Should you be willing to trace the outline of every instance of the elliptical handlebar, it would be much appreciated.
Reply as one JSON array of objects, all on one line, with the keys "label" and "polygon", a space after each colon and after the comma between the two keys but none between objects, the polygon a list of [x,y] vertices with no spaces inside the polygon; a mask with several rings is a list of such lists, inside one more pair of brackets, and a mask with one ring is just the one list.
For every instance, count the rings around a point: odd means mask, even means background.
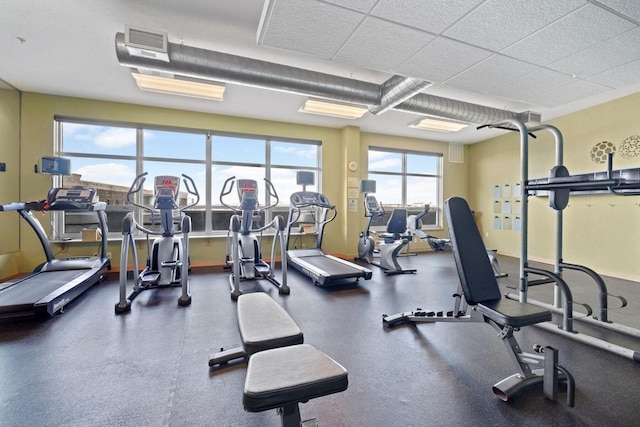
[{"label": "elliptical handlebar", "polygon": [[268,206],[266,206],[262,208],[257,209],[258,212],[270,209],[276,206],[279,202],[279,198],[275,189],[275,188],[271,182],[271,181],[266,178],[264,178],[265,183],[265,187],[269,194],[269,195],[275,199],[275,202]]},{"label": "elliptical handlebar", "polygon": [[137,175],[132,184],[127,192],[126,198],[128,203],[137,207],[148,210],[152,211],[153,209],[147,206],[142,205],[137,203],[133,200],[132,201],[132,196],[141,191],[144,183],[149,172],[142,172],[144,173]]},{"label": "elliptical handlebar", "polygon": [[231,193],[233,189],[235,182],[235,176],[233,176],[225,180],[219,198],[221,204],[227,208],[231,209],[235,214],[239,210],[227,204],[223,201],[223,198]]},{"label": "elliptical handlebar", "polygon": [[186,174],[182,174],[184,185],[185,183],[185,188],[188,193],[196,197],[195,202],[187,205],[179,209],[181,212],[198,204],[200,199],[199,193],[195,184],[192,178]]}]

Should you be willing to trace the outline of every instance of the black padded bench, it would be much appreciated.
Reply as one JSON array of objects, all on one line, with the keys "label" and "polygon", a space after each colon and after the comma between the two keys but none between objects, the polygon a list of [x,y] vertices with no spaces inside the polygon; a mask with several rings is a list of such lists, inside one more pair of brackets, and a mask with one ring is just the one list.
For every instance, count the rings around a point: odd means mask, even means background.
[{"label": "black padded bench", "polygon": [[460,285],[454,297],[454,310],[446,313],[426,311],[421,309],[387,316],[383,314],[383,323],[387,326],[391,327],[397,324],[410,322],[425,323],[444,321],[461,322],[486,322],[497,330],[511,357],[518,369],[517,373],[493,385],[493,392],[504,401],[519,391],[533,384],[543,382],[545,396],[553,400],[557,399],[559,381],[567,381],[567,397],[569,406],[573,406],[574,394],[574,381],[569,372],[558,364],[558,351],[550,347],[533,347],[541,354],[523,353],[513,333],[519,328],[551,320],[552,316],[549,310],[530,304],[503,299],[491,264],[471,210],[464,198],[454,197],[445,201],[445,213],[451,241],[452,249],[460,281]]},{"label": "black padded bench", "polygon": [[237,309],[238,325],[243,346],[227,350],[221,349],[221,351],[212,355],[209,361],[209,366],[223,365],[232,360],[239,359],[247,360],[253,354],[269,349],[300,344],[304,342],[303,332],[296,323],[283,308],[268,295],[264,293],[252,293],[239,295],[237,303]]},{"label": "black padded bench", "polygon": [[348,388],[348,378],[347,371],[330,357],[308,344],[291,346],[262,351],[253,355],[249,361],[244,389],[243,403],[246,411],[253,412],[259,412],[277,408],[280,415],[283,427],[297,427],[301,425],[301,419],[299,409],[299,403],[315,398],[343,391]]}]

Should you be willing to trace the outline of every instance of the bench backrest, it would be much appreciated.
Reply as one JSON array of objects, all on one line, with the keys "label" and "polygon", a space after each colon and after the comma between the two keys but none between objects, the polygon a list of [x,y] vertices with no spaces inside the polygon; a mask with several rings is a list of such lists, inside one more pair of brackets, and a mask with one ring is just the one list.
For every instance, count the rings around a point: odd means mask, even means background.
[{"label": "bench backrest", "polygon": [[459,197],[452,197],[445,202],[445,212],[453,253],[461,284],[468,305],[476,305],[485,301],[500,299],[501,293],[483,242],[472,212],[465,200]]}]

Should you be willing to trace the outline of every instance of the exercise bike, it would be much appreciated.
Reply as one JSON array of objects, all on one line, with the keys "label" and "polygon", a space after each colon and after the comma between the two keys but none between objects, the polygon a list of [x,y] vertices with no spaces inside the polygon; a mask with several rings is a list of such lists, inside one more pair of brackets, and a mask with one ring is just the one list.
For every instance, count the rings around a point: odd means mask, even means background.
[{"label": "exercise bike", "polygon": [[[240,281],[258,279],[265,279],[278,288],[280,294],[290,294],[290,289],[287,284],[287,260],[284,236],[285,223],[283,216],[277,215],[267,224],[253,228],[255,223],[262,219],[260,213],[276,206],[279,200],[276,190],[270,181],[265,178],[265,186],[269,196],[275,200],[272,204],[261,208],[258,207],[258,188],[257,181],[250,179],[238,179],[234,176],[227,179],[224,184],[220,196],[220,203],[233,211],[227,236],[226,251],[226,267],[233,269],[230,276],[231,298],[235,301],[242,293],[240,289]],[[273,239],[270,264],[263,261],[261,249],[262,232],[270,228],[275,228]],[[223,199],[232,192],[235,183],[240,204],[236,207],[230,206]],[[275,277],[276,249],[276,242],[279,242],[282,274],[279,282]],[[256,237],[255,232],[260,232],[260,238]]]},{"label": "exercise bike", "polygon": [[[127,193],[127,202],[149,212],[152,220],[160,218],[160,230],[153,230],[145,227],[136,221],[134,212],[128,212],[123,220],[122,229],[123,236],[119,277],[120,287],[120,300],[115,306],[115,312],[119,314],[131,311],[131,302],[144,290],[166,287],[181,287],[182,291],[178,301],[178,306],[189,306],[191,302],[188,279],[189,263],[189,234],[191,230],[191,218],[183,212],[196,205],[200,198],[193,179],[183,173],[182,177],[187,193],[195,198],[194,202],[183,207],[178,206],[179,200],[180,178],[176,176],[156,176],[154,182],[154,191],[153,206],[147,206],[137,203],[133,198],[144,189],[142,188],[148,174],[146,172],[137,176]],[[135,230],[140,230],[146,235],[147,253],[147,261],[144,269],[138,273],[138,259],[134,236]],[[126,293],[129,246],[131,249],[135,278],[133,290],[127,297]],[[174,228],[176,221],[180,224],[179,231]],[[152,235],[157,237],[151,245],[150,239]],[[177,216],[173,215],[177,210]]]},{"label": "exercise bike", "polygon": [[371,235],[370,228],[374,218],[381,218],[385,216],[385,211],[383,207],[372,193],[376,191],[376,182],[372,180],[363,180],[361,183],[361,192],[364,193],[364,199],[365,217],[369,217],[364,231],[360,233],[358,247],[358,256],[355,260],[361,260],[373,265],[381,267],[386,275],[396,274],[415,273],[416,269],[406,269],[401,266],[397,259],[400,253],[406,245],[408,245],[412,238],[411,234],[406,233],[406,226],[407,222],[406,209],[395,209],[393,210],[386,227],[386,233],[376,233],[382,240],[379,245],[380,263],[374,262],[375,241]]}]

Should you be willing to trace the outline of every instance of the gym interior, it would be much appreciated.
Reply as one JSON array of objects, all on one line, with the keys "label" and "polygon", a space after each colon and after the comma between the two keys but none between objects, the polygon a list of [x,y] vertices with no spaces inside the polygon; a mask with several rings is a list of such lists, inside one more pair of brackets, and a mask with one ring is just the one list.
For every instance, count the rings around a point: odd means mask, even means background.
[{"label": "gym interior", "polygon": [[[244,0],[226,4],[189,0],[179,6],[149,1],[104,3],[93,8],[77,0],[53,6],[31,0],[10,3],[0,19],[0,49],[5,55],[0,70],[0,344],[2,425],[171,425],[261,426],[574,425],[637,425],[640,351],[640,135],[639,22],[638,8],[608,0],[547,4],[478,0],[452,5],[418,1]],[[223,87],[222,101],[142,89],[140,76]],[[308,99],[361,109],[359,118],[306,114],[298,111]],[[420,129],[425,119],[440,119],[459,130]],[[389,228],[394,213],[401,215],[400,230]],[[46,285],[57,288],[24,303]]]}]

